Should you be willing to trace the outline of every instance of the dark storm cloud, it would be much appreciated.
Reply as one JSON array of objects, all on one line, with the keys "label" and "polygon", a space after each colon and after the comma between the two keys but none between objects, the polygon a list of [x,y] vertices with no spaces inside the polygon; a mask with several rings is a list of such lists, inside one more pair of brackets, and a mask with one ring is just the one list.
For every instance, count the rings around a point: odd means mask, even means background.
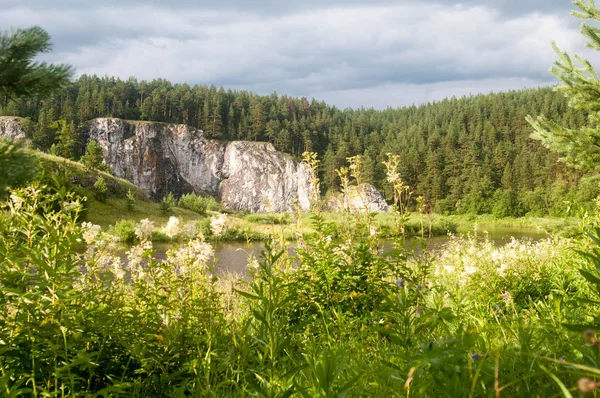
[{"label": "dark storm cloud", "polygon": [[150,79],[164,77],[174,82],[203,83],[256,91],[262,93],[276,92],[325,99],[341,106],[394,106],[439,99],[446,95],[474,93],[554,83],[554,78],[546,71],[555,58],[549,44],[554,39],[565,50],[583,52],[584,41],[578,33],[577,20],[567,15],[572,7],[569,1],[499,0],[488,4],[477,1],[323,1],[309,0],[301,2],[224,0],[220,1],[143,1],[24,1],[0,0],[4,22],[16,27],[39,25],[48,30],[55,44],[55,51],[43,59],[55,62],[70,62],[81,73]]}]

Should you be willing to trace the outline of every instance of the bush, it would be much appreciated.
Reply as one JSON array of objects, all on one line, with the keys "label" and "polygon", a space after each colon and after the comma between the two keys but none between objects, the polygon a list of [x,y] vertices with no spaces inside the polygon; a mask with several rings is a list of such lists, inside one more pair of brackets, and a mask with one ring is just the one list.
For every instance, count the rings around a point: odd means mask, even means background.
[{"label": "bush", "polygon": [[178,206],[201,214],[205,214],[208,206],[208,200],[193,193],[191,193],[182,195],[178,202]]},{"label": "bush", "polygon": [[137,238],[135,232],[136,221],[131,220],[119,220],[115,225],[110,227],[108,233],[112,235],[117,237],[121,242],[128,244],[133,244]]},{"label": "bush", "polygon": [[165,196],[163,197],[160,203],[160,210],[166,215],[171,213],[172,212],[172,208],[175,206],[176,202],[174,197],[172,193],[170,192]]},{"label": "bush", "polygon": [[127,210],[131,212],[132,211],[133,211],[135,204],[135,194],[130,190],[132,189],[128,189],[126,196],[126,202],[125,202]]},{"label": "bush", "polygon": [[261,224],[288,225],[291,221],[289,213],[282,213],[280,214],[248,214],[244,216],[245,220],[252,223]]},{"label": "bush", "polygon": [[229,211],[222,206],[215,198],[209,196],[209,197],[204,198],[205,202],[206,202],[207,210],[223,213],[228,213]]},{"label": "bush", "polygon": [[97,200],[101,202],[105,202],[108,197],[109,190],[107,185],[106,182],[102,176],[98,177],[95,183],[94,184],[95,196]]},{"label": "bush", "polygon": [[523,192],[520,196],[520,199],[528,216],[539,217],[545,216],[548,212],[548,195],[546,189],[539,188],[534,191]]},{"label": "bush", "polygon": [[452,208],[450,200],[447,198],[443,199],[441,199],[436,202],[434,210],[435,213],[443,215],[448,215],[452,212]]}]

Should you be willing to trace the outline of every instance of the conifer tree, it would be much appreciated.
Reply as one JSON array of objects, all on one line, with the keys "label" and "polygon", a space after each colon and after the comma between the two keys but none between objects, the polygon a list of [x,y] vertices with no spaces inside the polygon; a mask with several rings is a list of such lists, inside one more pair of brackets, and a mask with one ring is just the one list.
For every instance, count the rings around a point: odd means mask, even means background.
[{"label": "conifer tree", "polygon": [[[531,138],[539,140],[548,148],[560,154],[560,160],[579,169],[600,171],[600,78],[590,62],[576,55],[572,57],[558,49],[556,43],[552,43],[553,47],[559,58],[549,70],[563,83],[555,89],[561,92],[569,99],[569,106],[588,115],[588,123],[580,128],[570,128],[551,120],[543,115],[536,118],[529,116],[526,120],[536,129]],[[595,5],[593,0],[576,0],[572,3],[581,11],[572,11],[574,16],[600,23],[600,11]],[[582,26],[582,34],[588,39],[587,46],[600,52],[600,29],[585,22]]]},{"label": "conifer tree", "polygon": [[49,52],[51,48],[50,37],[46,31],[36,26],[26,29],[17,29],[0,34],[0,96],[3,100],[34,96],[46,96],[66,85],[69,81],[73,73],[71,66],[63,64],[56,65],[34,62],[33,58],[39,53]]}]

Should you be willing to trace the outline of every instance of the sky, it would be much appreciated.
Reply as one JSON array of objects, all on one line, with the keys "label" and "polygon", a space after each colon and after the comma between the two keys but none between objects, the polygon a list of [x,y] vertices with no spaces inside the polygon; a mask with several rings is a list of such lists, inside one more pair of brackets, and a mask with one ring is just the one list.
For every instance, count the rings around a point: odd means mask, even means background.
[{"label": "sky", "polygon": [[557,58],[550,44],[554,40],[562,50],[579,54],[593,62],[600,59],[585,47],[585,39],[580,33],[581,20],[570,15],[571,0],[496,0],[492,1],[416,0],[307,0],[291,1],[195,0],[145,1],[123,0],[0,0],[2,12],[1,30],[41,26],[51,34],[54,50],[39,59],[54,63],[69,63],[75,67],[77,75],[92,74],[149,80],[162,77],[174,83],[203,84],[264,94],[276,93],[323,100],[340,108],[372,107],[382,109],[436,101],[448,97],[557,84],[557,79],[547,70]]}]

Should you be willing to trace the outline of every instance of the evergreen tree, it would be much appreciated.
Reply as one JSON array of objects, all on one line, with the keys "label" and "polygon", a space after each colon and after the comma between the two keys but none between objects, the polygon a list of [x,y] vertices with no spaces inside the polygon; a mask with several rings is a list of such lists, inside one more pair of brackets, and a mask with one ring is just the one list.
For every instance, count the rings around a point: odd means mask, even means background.
[{"label": "evergreen tree", "polygon": [[92,169],[102,169],[103,161],[103,157],[102,150],[100,146],[96,140],[90,140],[87,146],[86,153],[82,156],[80,160],[87,168]]},{"label": "evergreen tree", "polygon": [[[574,58],[579,62],[580,66],[576,65],[571,56],[559,50],[555,43],[552,44],[559,58],[550,70],[563,84],[556,89],[563,93],[569,100],[569,106],[579,111],[589,115],[587,124],[578,128],[571,128],[552,120],[556,117],[552,115],[534,117],[529,116],[526,120],[534,127],[535,132],[531,137],[541,141],[543,145],[556,152],[560,155],[560,160],[579,169],[600,171],[600,112],[600,78],[590,62],[575,55]],[[593,0],[577,0],[572,3],[581,10],[572,14],[579,18],[600,21],[600,10],[595,7]],[[584,23],[582,27],[582,34],[588,38],[587,46],[600,52],[600,28]],[[549,114],[551,109],[549,102],[545,109]]]},{"label": "evergreen tree", "polygon": [[63,87],[68,83],[73,73],[71,66],[63,64],[56,65],[34,62],[33,58],[40,53],[50,52],[51,48],[50,37],[46,31],[37,26],[26,29],[18,29],[0,34],[0,97],[6,102],[10,99],[37,96],[46,96]]},{"label": "evergreen tree", "polygon": [[68,123],[64,120],[60,120],[56,123],[58,130],[56,137],[58,153],[61,156],[67,158],[72,158],[77,155],[77,151],[78,143],[79,139],[78,134],[73,122]]}]

